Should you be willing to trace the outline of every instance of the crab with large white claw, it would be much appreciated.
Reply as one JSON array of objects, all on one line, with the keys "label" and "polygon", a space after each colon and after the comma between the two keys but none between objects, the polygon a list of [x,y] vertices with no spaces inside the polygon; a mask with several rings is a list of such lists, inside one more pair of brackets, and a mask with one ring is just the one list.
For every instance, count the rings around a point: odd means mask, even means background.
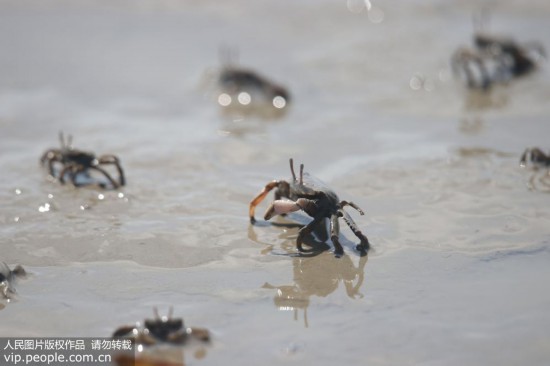
[{"label": "crab with large white claw", "polygon": [[257,196],[249,204],[249,217],[252,224],[256,223],[255,214],[255,208],[266,196],[271,190],[275,189],[275,199],[268,208],[263,219],[268,220],[277,215],[282,215],[301,210],[314,219],[308,224],[300,229],[296,243],[297,249],[301,252],[305,251],[302,245],[306,235],[311,234],[316,227],[325,223],[325,219],[330,219],[330,236],[334,247],[335,255],[339,257],[343,255],[343,248],[339,239],[340,227],[338,219],[342,218],[361,242],[355,247],[362,255],[366,254],[370,247],[368,239],[359,229],[349,214],[343,208],[349,206],[355,209],[363,216],[364,212],[352,202],[341,201],[333,190],[316,178],[304,171],[304,165],[300,164],[300,171],[297,179],[294,169],[293,159],[289,159],[292,178],[290,182],[283,180],[275,180],[267,184]]}]

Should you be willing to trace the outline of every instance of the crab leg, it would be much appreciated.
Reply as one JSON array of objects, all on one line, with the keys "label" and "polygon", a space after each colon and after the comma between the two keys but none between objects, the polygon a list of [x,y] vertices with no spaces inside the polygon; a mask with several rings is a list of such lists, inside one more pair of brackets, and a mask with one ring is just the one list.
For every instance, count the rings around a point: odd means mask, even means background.
[{"label": "crab leg", "polygon": [[[489,72],[488,72],[482,59],[478,57],[474,57],[472,61],[479,66],[478,67],[478,68],[481,75],[481,87],[485,90],[489,88],[491,82]],[[470,72],[470,77],[473,77],[471,73]]]},{"label": "crab leg", "polygon": [[338,220],[339,217],[335,214],[334,213],[331,217],[330,222],[331,240],[333,243],[335,250],[335,254],[338,258],[339,257],[343,255],[343,248],[339,241],[340,226]]},{"label": "crab leg", "polygon": [[126,184],[123,170],[120,164],[120,161],[116,156],[112,155],[103,155],[99,160],[100,164],[110,164],[115,165],[119,175],[119,184],[120,186],[124,186]]},{"label": "crab leg", "polygon": [[94,169],[102,173],[109,181],[114,189],[118,188],[119,186],[119,185],[108,173],[108,172],[101,168],[97,166],[93,166],[88,169]]},{"label": "crab leg", "polygon": [[[71,179],[73,180],[73,185],[74,183],[74,174],[73,169],[74,171],[75,165],[73,164],[67,164],[69,165],[65,165],[61,170],[58,178],[61,184],[63,184],[65,183],[65,179],[64,177],[67,173],[68,171],[71,175]],[[51,163],[49,168],[53,170],[53,166]],[[52,174],[53,177],[53,171],[51,174]]]},{"label": "crab leg", "polygon": [[52,177],[55,177],[54,164],[57,160],[52,158],[48,162],[49,172]]},{"label": "crab leg", "polygon": [[299,184],[302,185],[303,185],[303,176],[304,164],[300,164],[300,177]]},{"label": "crab leg", "polygon": [[362,209],[360,208],[354,203],[350,201],[349,202],[344,200],[340,202],[340,207],[343,208],[348,205],[355,209],[362,215],[364,215],[364,213]]},{"label": "crab leg", "polygon": [[310,223],[301,229],[300,230],[298,234],[297,241],[296,240],[297,249],[301,252],[305,251],[302,246],[304,237],[310,234],[319,223],[324,220],[325,216],[319,215],[314,218]]},{"label": "crab leg", "polygon": [[356,249],[361,252],[368,251],[370,247],[370,244],[367,237],[361,232],[354,221],[348,213],[341,208],[338,212],[352,231],[356,237],[360,239],[360,244],[357,245]]}]

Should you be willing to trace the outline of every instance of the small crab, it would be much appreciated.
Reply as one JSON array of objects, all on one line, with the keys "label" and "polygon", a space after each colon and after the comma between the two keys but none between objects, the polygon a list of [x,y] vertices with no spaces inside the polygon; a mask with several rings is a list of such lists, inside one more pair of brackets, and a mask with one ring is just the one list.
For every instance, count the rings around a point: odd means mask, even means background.
[{"label": "small crab", "polygon": [[[223,93],[219,99],[220,104],[230,104],[231,96],[236,97],[238,103],[244,106],[253,102],[253,98],[260,98],[271,103],[273,107],[280,109],[284,108],[290,100],[289,92],[283,87],[250,70],[226,66],[220,74],[218,83]],[[227,101],[224,101],[224,96]]]},{"label": "small crab", "polygon": [[218,103],[224,107],[236,107],[241,110],[256,111],[258,112],[263,109],[271,109],[279,112],[283,111],[290,101],[290,95],[286,88],[274,82],[254,71],[237,66],[238,50],[227,47],[220,48],[220,57],[223,66],[218,74],[217,86],[219,90]]},{"label": "small crab", "polygon": [[462,72],[469,88],[474,89],[479,88],[483,90],[488,90],[494,83],[504,83],[514,78],[520,77],[528,74],[536,69],[538,57],[535,53],[544,56],[544,49],[539,45],[533,43],[521,45],[510,39],[499,38],[480,34],[473,36],[476,48],[472,49],[463,47],[458,49],[453,55],[451,60],[451,64],[454,74],[458,75]]},{"label": "small crab", "polygon": [[9,300],[15,292],[14,283],[17,278],[22,278],[26,276],[26,272],[22,266],[18,265],[12,270],[9,267],[5,262],[0,262],[0,295]]},{"label": "small crab", "polygon": [[172,318],[172,309],[171,307],[168,316],[164,316],[160,317],[156,308],[154,307],[155,319],[145,319],[142,328],[139,324],[135,326],[123,326],[117,329],[113,334],[113,338],[130,337],[134,339],[136,343],[146,346],[152,346],[161,343],[166,343],[176,345],[183,345],[192,338],[204,342],[210,342],[210,335],[208,330],[203,328],[193,328],[185,327],[182,318]]},{"label": "small crab", "polygon": [[525,150],[520,159],[520,167],[526,167],[528,163],[532,163],[534,167],[539,168],[550,168],[550,153],[546,154],[540,149],[536,147],[532,148],[529,148]]},{"label": "small crab", "polygon": [[[343,256],[343,248],[339,241],[339,218],[342,218],[361,242],[355,248],[363,254],[366,254],[370,247],[368,239],[359,229],[349,214],[344,209],[345,205],[352,207],[364,216],[364,212],[352,202],[340,201],[335,192],[316,178],[304,171],[304,165],[300,164],[300,174],[298,180],[294,171],[293,159],[290,159],[290,168],[292,175],[292,179],[290,183],[284,180],[275,180],[267,184],[259,194],[250,202],[249,211],[249,217],[252,224],[256,222],[254,215],[256,206],[260,203],[271,190],[275,189],[275,199],[268,208],[263,219],[268,220],[274,216],[302,210],[314,219],[309,224],[300,229],[296,243],[297,248],[300,252],[304,251],[302,244],[306,235],[310,235],[316,227],[325,223],[325,219],[330,219],[330,237],[335,249],[335,256]],[[289,200],[281,200],[285,197]]]},{"label": "small crab", "polygon": [[528,74],[536,69],[538,59],[546,56],[545,50],[541,44],[537,42],[528,42],[521,44],[510,38],[503,38],[481,33],[477,33],[474,37],[474,42],[477,48],[483,52],[487,52],[496,58],[499,62],[500,72],[504,73],[503,77],[519,77]]},{"label": "small crab", "polygon": [[[105,176],[113,189],[120,187],[125,185],[125,177],[119,159],[114,155],[109,154],[96,157],[93,153],[77,150],[72,147],[72,136],[69,135],[66,142],[62,133],[60,132],[59,137],[61,145],[60,149],[55,148],[49,149],[43,154],[40,160],[43,166],[47,164],[50,175],[59,180],[63,185],[65,182],[65,175],[69,176],[74,186],[80,186],[84,184],[77,182],[77,176],[80,174],[88,174],[89,169],[98,171]],[[116,182],[107,171],[101,167],[103,165],[114,165],[118,172],[119,178]],[[62,164],[56,177],[55,164]],[[105,188],[105,183],[98,183],[103,188]]]},{"label": "small crab", "polygon": [[483,13],[474,18],[475,25],[477,29],[473,38],[474,48],[460,47],[453,55],[451,59],[451,65],[455,75],[463,74],[469,88],[487,90],[495,83],[504,83],[514,78],[520,77],[528,74],[536,69],[541,58],[545,58],[546,54],[542,45],[537,42],[528,42],[521,44],[510,38],[496,36],[482,31],[484,21],[487,15]]}]

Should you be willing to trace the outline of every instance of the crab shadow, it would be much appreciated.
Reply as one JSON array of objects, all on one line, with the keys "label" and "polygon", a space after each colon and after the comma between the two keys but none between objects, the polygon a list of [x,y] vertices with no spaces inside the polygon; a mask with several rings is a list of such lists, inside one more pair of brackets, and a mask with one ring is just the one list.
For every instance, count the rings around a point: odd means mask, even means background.
[{"label": "crab shadow", "polygon": [[[249,238],[253,241],[267,245],[261,252],[265,254],[286,256],[292,258],[293,270],[293,280],[291,284],[283,285],[276,285],[266,282],[261,287],[265,289],[274,290],[275,294],[273,300],[275,307],[281,311],[293,311],[294,319],[298,321],[299,313],[303,313],[304,327],[309,327],[307,312],[311,296],[327,297],[337,290],[342,284],[348,297],[355,299],[364,297],[360,292],[364,279],[364,270],[369,257],[364,252],[355,257],[347,254],[337,258],[329,249],[333,248],[325,242],[329,239],[328,233],[324,225],[320,225],[309,235],[304,238],[304,244],[310,248],[307,252],[297,252],[295,243],[298,230],[307,224],[299,222],[267,222],[263,221],[249,226]],[[274,245],[260,241],[253,226],[265,227],[272,226],[283,229],[277,237],[283,241],[281,245],[282,252],[274,250]],[[341,242],[348,251],[355,247],[354,243],[346,239],[341,235]]]},{"label": "crab shadow", "polygon": [[360,256],[357,266],[347,253],[338,259],[326,251],[310,257],[292,257],[293,267],[293,280],[291,284],[283,285],[274,285],[267,282],[263,284],[262,288],[275,291],[273,301],[276,308],[281,311],[292,311],[294,315],[294,320],[298,320],[300,311],[303,313],[304,327],[309,327],[307,312],[312,296],[321,297],[328,297],[342,285],[348,297],[355,299],[364,297],[360,292],[364,279],[364,271],[368,256]]}]

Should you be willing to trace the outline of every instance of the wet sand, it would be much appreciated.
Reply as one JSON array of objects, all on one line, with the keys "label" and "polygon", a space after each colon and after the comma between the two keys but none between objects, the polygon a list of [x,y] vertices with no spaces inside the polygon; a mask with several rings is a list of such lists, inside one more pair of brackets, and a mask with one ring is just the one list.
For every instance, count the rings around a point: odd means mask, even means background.
[{"label": "wet sand", "polygon": [[[447,61],[454,48],[470,42],[473,2],[373,4],[379,12],[358,11],[357,3],[301,2],[291,7],[271,2],[221,4],[166,1],[113,2],[105,6],[90,0],[77,5],[66,2],[7,1],[0,4],[0,46],[5,50],[0,60],[0,159],[4,177],[0,182],[1,261],[23,265],[31,275],[17,283],[17,298],[0,309],[0,336],[109,336],[115,328],[151,317],[153,306],[164,312],[170,307],[190,325],[209,328],[214,339],[202,360],[185,353],[187,364],[336,364],[410,365],[425,364],[545,365],[550,360],[548,269],[550,216],[547,171],[519,168],[519,157],[526,147],[548,148],[550,79],[547,63],[535,74],[482,96],[469,94],[451,76]],[[269,180],[289,177],[289,157],[332,186],[342,199],[354,200],[367,214],[349,211],[373,246],[367,258],[354,251],[355,237],[343,224],[341,238],[346,255],[338,260],[330,251],[311,257],[296,257],[295,242],[298,228],[264,223],[251,227],[247,215],[249,202]],[[209,72],[219,67],[218,48],[224,44],[237,46],[241,64],[258,70],[290,88],[293,100],[287,112],[278,118],[223,113],[208,88]],[[45,149],[58,146],[58,130],[73,134],[75,147],[120,156],[129,185],[113,191],[59,185],[49,179],[37,161]],[[520,5],[505,1],[494,7],[490,27],[524,41],[536,39],[550,50],[550,7],[537,0]],[[294,214],[275,223],[308,223],[308,217]],[[256,212],[259,218],[269,203],[263,202]],[[418,75],[426,82],[416,90]]]}]

